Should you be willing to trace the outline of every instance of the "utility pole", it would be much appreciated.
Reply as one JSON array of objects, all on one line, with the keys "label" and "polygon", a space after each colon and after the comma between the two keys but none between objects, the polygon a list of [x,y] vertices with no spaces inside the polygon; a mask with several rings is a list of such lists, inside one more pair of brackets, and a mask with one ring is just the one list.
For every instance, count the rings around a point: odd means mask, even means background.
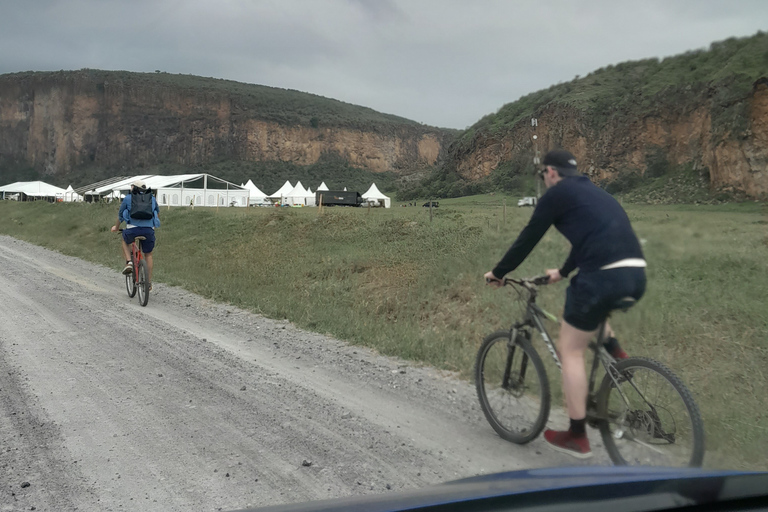
[{"label": "utility pole", "polygon": [[534,150],[534,158],[533,158],[536,187],[537,202],[541,195],[540,189],[541,181],[538,176],[538,168],[541,162],[540,157],[540,153],[538,147],[536,129],[538,125],[538,121],[537,118],[531,118],[531,124],[533,133],[532,136],[532,143]]}]

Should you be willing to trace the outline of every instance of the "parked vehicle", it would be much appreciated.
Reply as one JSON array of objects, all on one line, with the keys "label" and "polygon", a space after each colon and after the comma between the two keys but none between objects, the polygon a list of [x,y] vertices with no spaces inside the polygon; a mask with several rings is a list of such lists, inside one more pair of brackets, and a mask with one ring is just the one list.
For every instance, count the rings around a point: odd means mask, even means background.
[{"label": "parked vehicle", "polygon": [[537,203],[537,198],[535,197],[523,197],[522,199],[518,200],[517,206],[519,207],[528,206],[535,207]]},{"label": "parked vehicle", "polygon": [[[439,207],[439,202],[437,201],[432,201],[431,204],[432,207],[435,208]],[[430,207],[430,203],[429,201],[425,203],[424,202],[423,207]]]},{"label": "parked vehicle", "polygon": [[342,206],[350,206],[355,207],[359,206],[364,202],[359,192],[341,191],[316,191],[316,204],[326,206],[333,206],[337,205]]}]

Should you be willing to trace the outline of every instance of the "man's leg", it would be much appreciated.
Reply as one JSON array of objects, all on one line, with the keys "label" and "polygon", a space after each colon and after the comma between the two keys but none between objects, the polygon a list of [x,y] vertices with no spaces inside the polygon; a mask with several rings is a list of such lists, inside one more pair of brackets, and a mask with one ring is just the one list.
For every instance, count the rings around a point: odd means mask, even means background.
[{"label": "man's leg", "polygon": [[570,428],[565,431],[546,430],[544,434],[546,441],[555,449],[569,454],[579,458],[590,458],[592,454],[586,434],[586,402],[588,391],[588,385],[584,355],[589,342],[594,335],[596,331],[584,331],[576,328],[563,319],[561,326],[558,342],[558,349],[562,367],[563,387],[570,424]]},{"label": "man's leg", "polygon": [[121,235],[121,245],[126,264],[122,272],[123,275],[130,275],[133,270],[133,263],[131,258],[130,251],[128,244]]},{"label": "man's leg", "polygon": [[589,332],[583,331],[572,326],[563,320],[561,326],[558,344],[562,367],[563,384],[569,417],[575,420],[580,420],[586,418],[586,402],[588,390],[588,385],[585,364],[585,352],[591,338],[595,335],[595,331]]},{"label": "man's leg", "polygon": [[126,262],[131,260],[130,251],[129,246],[121,236],[122,251],[123,250],[124,257]]},{"label": "man's leg", "polygon": [[153,253],[149,252],[151,253],[145,253],[145,259],[147,264],[148,270],[148,277],[150,284],[152,281],[153,259]]}]

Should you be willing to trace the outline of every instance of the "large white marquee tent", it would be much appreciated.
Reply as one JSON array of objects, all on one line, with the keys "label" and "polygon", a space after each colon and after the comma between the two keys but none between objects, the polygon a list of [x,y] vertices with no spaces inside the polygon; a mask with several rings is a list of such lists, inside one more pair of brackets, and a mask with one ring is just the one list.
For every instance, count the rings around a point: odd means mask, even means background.
[{"label": "large white marquee tent", "polygon": [[244,207],[248,206],[250,192],[246,187],[234,184],[208,174],[188,174],[171,176],[149,175],[141,175],[123,178],[103,184],[97,184],[91,188],[78,189],[83,194],[87,201],[92,201],[107,197],[118,198],[128,194],[132,183],[137,180],[143,180],[145,184],[156,192],[157,201],[160,206],[233,206]]},{"label": "large white marquee tent", "polygon": [[64,201],[67,190],[49,184],[42,181],[31,181],[29,182],[16,182],[0,187],[0,196],[4,199],[34,200]]}]

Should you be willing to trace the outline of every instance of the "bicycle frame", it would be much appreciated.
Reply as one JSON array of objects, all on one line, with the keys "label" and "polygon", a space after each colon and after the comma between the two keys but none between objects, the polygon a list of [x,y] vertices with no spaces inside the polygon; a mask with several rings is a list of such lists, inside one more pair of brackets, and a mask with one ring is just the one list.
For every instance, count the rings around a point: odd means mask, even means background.
[{"label": "bicycle frame", "polygon": [[134,267],[134,271],[132,274],[134,283],[138,286],[139,282],[139,276],[138,269],[140,261],[144,260],[144,255],[142,249],[141,251],[141,246],[139,238],[144,238],[142,237],[137,237],[131,244],[131,256],[133,263]]},{"label": "bicycle frame", "polygon": [[[557,321],[557,317],[540,307],[536,302],[538,291],[537,285],[540,278],[517,280],[507,278],[506,282],[525,288],[529,294],[526,307],[526,314],[522,321],[514,323],[510,330],[510,342],[516,339],[519,331],[527,327],[536,329],[544,341],[558,368],[562,371],[562,367],[555,344],[545,327],[544,320]],[[617,384],[620,375],[615,367],[615,360],[605,349],[602,342],[604,338],[607,319],[600,324],[595,341],[590,342],[589,347],[595,354],[590,372],[588,388],[588,402],[592,402],[597,376],[598,363],[602,364],[606,371]],[[619,394],[626,400],[622,390],[618,389]]]}]

